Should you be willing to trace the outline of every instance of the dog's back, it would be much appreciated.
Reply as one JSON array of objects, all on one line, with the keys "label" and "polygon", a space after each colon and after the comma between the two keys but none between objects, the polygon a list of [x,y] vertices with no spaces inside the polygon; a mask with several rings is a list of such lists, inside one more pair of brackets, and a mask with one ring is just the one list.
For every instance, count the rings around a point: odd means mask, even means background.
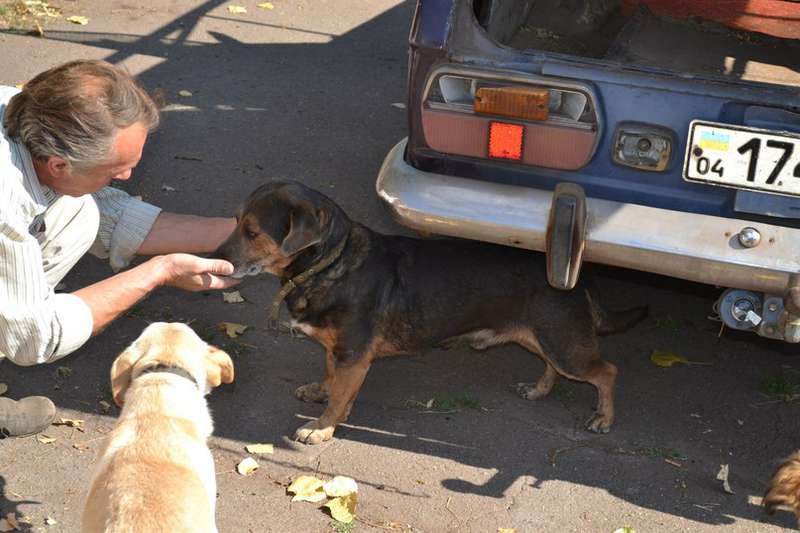
[{"label": "dog's back", "polygon": [[126,403],[117,426],[112,432],[105,449],[101,450],[96,477],[92,484],[84,514],[83,531],[112,533],[195,532],[216,532],[214,525],[214,507],[215,487],[213,460],[205,442],[211,431],[211,421],[204,398],[189,382],[179,383],[182,378],[172,375],[153,375],[141,379],[131,387],[126,397]]}]

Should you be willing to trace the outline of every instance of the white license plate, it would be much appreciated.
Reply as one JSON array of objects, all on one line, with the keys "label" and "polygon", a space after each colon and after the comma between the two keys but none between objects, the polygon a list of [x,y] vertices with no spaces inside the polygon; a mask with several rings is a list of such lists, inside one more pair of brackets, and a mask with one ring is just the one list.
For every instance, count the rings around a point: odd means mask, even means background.
[{"label": "white license plate", "polygon": [[693,121],[690,126],[683,175],[685,180],[743,189],[747,189],[786,195],[800,196],[800,136],[792,133],[697,121]]}]

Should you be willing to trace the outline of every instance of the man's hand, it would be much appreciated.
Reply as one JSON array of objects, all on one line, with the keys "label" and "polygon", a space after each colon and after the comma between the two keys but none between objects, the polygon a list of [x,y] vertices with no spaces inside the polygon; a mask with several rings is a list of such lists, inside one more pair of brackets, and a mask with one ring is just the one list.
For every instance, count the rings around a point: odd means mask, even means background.
[{"label": "man's hand", "polygon": [[194,255],[182,253],[163,255],[161,259],[164,263],[161,283],[190,291],[200,291],[212,289],[224,289],[238,284],[240,280],[224,277],[233,273],[234,268],[232,264],[224,260],[202,258]]}]

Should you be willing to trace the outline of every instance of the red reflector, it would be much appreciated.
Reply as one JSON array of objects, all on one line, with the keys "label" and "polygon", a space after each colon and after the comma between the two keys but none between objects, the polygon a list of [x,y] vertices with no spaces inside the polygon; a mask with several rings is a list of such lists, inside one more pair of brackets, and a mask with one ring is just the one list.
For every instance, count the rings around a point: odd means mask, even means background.
[{"label": "red reflector", "polygon": [[520,125],[498,122],[490,122],[489,137],[489,157],[516,160],[521,160],[524,131],[524,126]]}]

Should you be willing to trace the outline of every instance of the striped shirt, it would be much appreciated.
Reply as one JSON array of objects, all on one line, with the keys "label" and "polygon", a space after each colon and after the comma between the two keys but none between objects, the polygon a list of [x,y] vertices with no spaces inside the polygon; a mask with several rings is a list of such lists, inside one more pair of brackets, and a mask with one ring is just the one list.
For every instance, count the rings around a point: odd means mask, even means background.
[{"label": "striped shirt", "polygon": [[[37,222],[60,195],[39,183],[30,154],[24,146],[8,138],[1,124],[6,104],[19,89],[0,86],[0,362],[4,357],[20,365],[30,365],[54,361],[80,348],[91,336],[93,321],[90,309],[80,297],[67,293],[58,293],[46,280],[40,243],[34,234]],[[160,212],[159,208],[132,197],[120,190],[107,187],[91,195],[100,211],[100,225],[86,230],[98,233],[90,253],[108,259],[113,269],[117,270],[127,265],[144,240]]]}]

